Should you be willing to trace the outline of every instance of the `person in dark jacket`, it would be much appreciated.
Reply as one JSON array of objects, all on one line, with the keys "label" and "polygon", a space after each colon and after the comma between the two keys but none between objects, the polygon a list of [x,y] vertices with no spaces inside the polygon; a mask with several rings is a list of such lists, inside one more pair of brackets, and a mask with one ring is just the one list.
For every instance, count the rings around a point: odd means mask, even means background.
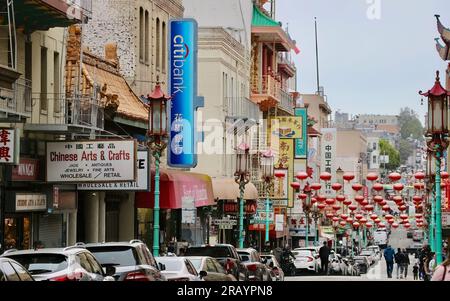
[{"label": "person in dark jacket", "polygon": [[327,274],[328,274],[328,264],[329,260],[330,250],[328,246],[327,242],[324,242],[322,247],[320,248],[319,252],[319,256],[321,260],[321,269],[322,273]]},{"label": "person in dark jacket", "polygon": [[393,267],[394,263],[394,256],[395,252],[391,247],[389,244],[388,246],[384,251],[384,255],[383,253],[386,262],[387,268],[387,276],[388,278],[392,278]]},{"label": "person in dark jacket", "polygon": [[405,257],[401,249],[399,247],[397,252],[394,257],[397,269],[396,270],[397,279],[403,278],[404,274],[405,258]]},{"label": "person in dark jacket", "polygon": [[404,259],[404,277],[406,280],[407,276],[410,263],[409,255],[407,251],[405,250],[407,249],[403,249]]},{"label": "person in dark jacket", "polygon": [[421,280],[425,280],[426,281],[425,262],[425,261],[428,257],[430,252],[431,252],[431,249],[429,245],[425,245],[422,249],[419,254],[419,276]]}]

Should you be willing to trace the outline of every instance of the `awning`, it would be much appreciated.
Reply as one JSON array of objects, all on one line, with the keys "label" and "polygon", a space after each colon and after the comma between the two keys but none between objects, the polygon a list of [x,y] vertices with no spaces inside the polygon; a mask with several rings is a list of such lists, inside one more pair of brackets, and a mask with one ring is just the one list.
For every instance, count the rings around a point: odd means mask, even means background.
[{"label": "awning", "polygon": [[[237,200],[240,196],[239,186],[233,178],[212,178],[212,183],[214,194],[214,198],[220,200]],[[245,200],[258,200],[258,191],[252,182],[250,182],[245,186],[244,197]]]},{"label": "awning", "polygon": [[[160,174],[160,209],[177,209],[191,207],[199,207],[215,205],[211,178],[207,175],[182,171],[161,169]],[[137,208],[154,208],[154,181],[155,171],[152,169],[151,182],[151,192],[136,192],[136,197],[135,204]]]}]

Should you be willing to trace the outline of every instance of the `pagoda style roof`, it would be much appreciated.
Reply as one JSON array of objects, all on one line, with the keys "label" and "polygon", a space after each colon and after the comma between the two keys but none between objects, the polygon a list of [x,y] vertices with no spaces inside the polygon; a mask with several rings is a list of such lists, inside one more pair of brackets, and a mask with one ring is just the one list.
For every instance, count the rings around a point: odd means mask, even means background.
[{"label": "pagoda style roof", "polygon": [[432,96],[437,97],[445,95],[450,96],[450,91],[448,91],[441,85],[439,75],[439,71],[437,71],[436,74],[436,81],[434,86],[428,91],[424,93],[421,91],[419,91],[419,94],[423,96],[428,97]]},{"label": "pagoda style roof", "polygon": [[255,5],[254,4],[253,9],[252,26],[261,27],[281,27],[280,23],[274,20],[265,14]]}]

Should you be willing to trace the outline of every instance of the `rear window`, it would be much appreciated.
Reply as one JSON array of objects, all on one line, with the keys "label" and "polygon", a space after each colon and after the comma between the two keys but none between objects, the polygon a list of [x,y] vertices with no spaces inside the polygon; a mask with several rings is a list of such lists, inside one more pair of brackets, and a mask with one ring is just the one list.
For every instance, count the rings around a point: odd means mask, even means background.
[{"label": "rear window", "polygon": [[191,247],[187,249],[185,256],[206,256],[215,258],[228,257],[234,257],[231,252],[231,250],[227,247]]},{"label": "rear window", "polygon": [[203,259],[195,259],[189,258],[189,260],[193,265],[197,271],[200,271],[202,260]]},{"label": "rear window", "polygon": [[160,258],[157,261],[165,265],[165,271],[172,272],[177,271],[181,271],[183,267],[183,263],[182,260],[177,260]]},{"label": "rear window", "polygon": [[133,266],[138,264],[135,251],[132,247],[122,246],[110,246],[106,247],[91,247],[87,248],[96,258],[100,263],[102,265],[125,266]]},{"label": "rear window", "polygon": [[249,262],[251,261],[250,254],[243,252],[238,252],[238,253],[240,256],[242,261],[245,262]]},{"label": "rear window", "polygon": [[8,256],[18,262],[28,270],[30,274],[35,275],[41,274],[50,273],[61,271],[68,267],[68,260],[66,256],[61,254],[35,254],[27,254]]},{"label": "rear window", "polygon": [[308,250],[302,250],[298,251],[295,251],[293,252],[294,256],[298,256],[303,257],[311,256],[312,254],[312,252]]}]

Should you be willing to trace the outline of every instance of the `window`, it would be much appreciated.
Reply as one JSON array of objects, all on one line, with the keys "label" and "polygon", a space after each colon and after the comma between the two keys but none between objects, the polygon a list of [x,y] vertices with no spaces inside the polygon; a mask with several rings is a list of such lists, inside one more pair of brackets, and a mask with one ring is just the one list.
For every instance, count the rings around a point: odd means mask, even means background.
[{"label": "window", "polygon": [[103,271],[101,266],[100,266],[96,260],[91,254],[87,253],[86,254],[87,260],[88,260],[91,266],[92,270],[92,272],[99,275],[103,275]]},{"label": "window", "polygon": [[140,7],[139,20],[139,58],[142,62],[144,58],[144,11],[142,7]]},{"label": "window", "polygon": [[61,271],[68,267],[67,257],[61,254],[23,254],[9,257],[18,262],[33,275],[41,274],[50,273]]},{"label": "window", "polygon": [[20,279],[16,272],[13,268],[9,262],[4,262],[1,267],[1,271],[2,269],[4,273],[5,274],[8,281],[20,281]]},{"label": "window", "polygon": [[375,156],[373,156],[373,164],[376,164],[377,162],[377,157]]},{"label": "window", "polygon": [[160,28],[160,21],[158,17],[156,20],[156,58],[156,68],[159,69],[160,67],[160,58],[161,48],[160,50],[161,45]]},{"label": "window", "polygon": [[214,264],[211,259],[207,259],[206,262],[206,271],[209,272],[217,272],[216,268]]},{"label": "window", "polygon": [[189,260],[185,260],[185,264],[187,269],[189,273],[195,276],[197,276],[197,273],[195,269],[192,264],[191,264]]},{"label": "window", "polygon": [[40,74],[41,82],[41,88],[40,107],[41,111],[47,111],[48,105],[47,92],[47,48],[43,47],[41,47],[41,70]]},{"label": "window", "polygon": [[54,57],[53,55],[54,63],[54,71],[53,73],[54,77],[53,81],[54,87],[53,86],[54,100],[54,111],[55,113],[59,113],[61,112],[60,91],[60,56],[58,52],[54,52]]},{"label": "window", "polygon": [[137,258],[133,248],[126,246],[111,246],[107,247],[89,247],[88,249],[97,259],[101,264],[113,264],[119,266],[132,266],[138,264]]},{"label": "window", "polygon": [[166,23],[164,21],[162,24],[162,68],[164,73],[166,71],[166,67],[167,43]]},{"label": "window", "polygon": [[33,281],[32,277],[31,277],[25,269],[16,263],[15,262],[11,262],[11,264],[17,273],[21,281]]},{"label": "window", "polygon": [[79,253],[81,254],[77,254],[77,258],[79,259],[79,262],[82,268],[86,270],[88,273],[92,273],[93,272],[90,264],[85,254],[83,253]]},{"label": "window", "polygon": [[145,12],[145,26],[144,35],[145,53],[145,63],[149,63],[149,14],[147,10]]},{"label": "window", "polygon": [[218,272],[218,273],[222,273],[224,274],[226,273],[224,269],[220,264],[220,263],[215,260],[213,260],[213,262]]},{"label": "window", "polygon": [[7,281],[6,277],[1,268],[2,268],[0,265],[0,282],[5,281]]},{"label": "window", "polygon": [[375,142],[373,142],[373,150],[376,150],[377,148],[377,143]]}]

